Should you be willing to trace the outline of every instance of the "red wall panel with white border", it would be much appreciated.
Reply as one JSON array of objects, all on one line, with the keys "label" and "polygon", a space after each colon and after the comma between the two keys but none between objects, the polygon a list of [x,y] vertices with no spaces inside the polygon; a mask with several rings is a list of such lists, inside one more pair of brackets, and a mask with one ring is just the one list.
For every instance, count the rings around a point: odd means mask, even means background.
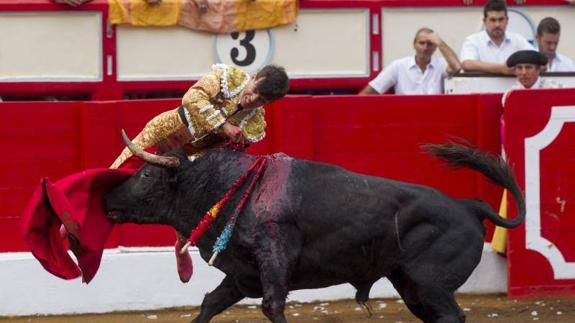
[{"label": "red wall panel with white border", "polygon": [[[575,291],[575,202],[575,149],[573,143],[575,132],[575,93],[573,89],[553,90],[515,91],[508,98],[505,109],[505,149],[514,164],[518,181],[525,192],[527,207],[526,222],[510,233],[508,258],[509,270],[509,294],[518,297],[550,295],[572,295]],[[509,200],[511,214],[516,214],[515,205]]]},{"label": "red wall panel with white border", "polygon": [[[267,136],[263,141],[250,147],[249,152],[256,154],[284,152],[292,156],[336,164],[357,172],[431,185],[457,197],[482,197],[496,207],[500,190],[481,177],[469,171],[451,171],[438,161],[421,152],[419,145],[426,142],[443,142],[451,136],[462,137],[496,154],[499,148],[499,95],[466,95],[462,96],[387,96],[369,97],[347,96],[290,96],[266,108]],[[148,100],[142,101],[0,103],[0,147],[5,153],[0,156],[0,187],[2,191],[0,207],[1,235],[0,251],[18,251],[27,250],[18,233],[18,217],[33,188],[43,175],[55,180],[82,169],[108,166],[123,147],[119,130],[124,128],[132,138],[154,115],[177,106],[180,100]],[[124,225],[118,227],[107,246],[151,246],[172,244],[173,234],[168,227]]]}]

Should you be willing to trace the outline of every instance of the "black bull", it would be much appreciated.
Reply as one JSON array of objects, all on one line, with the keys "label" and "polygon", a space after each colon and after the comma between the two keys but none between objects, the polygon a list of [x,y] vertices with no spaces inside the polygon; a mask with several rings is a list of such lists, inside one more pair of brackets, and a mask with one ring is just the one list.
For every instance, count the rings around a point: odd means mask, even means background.
[{"label": "black bull", "polygon": [[[454,298],[454,291],[465,282],[479,262],[482,252],[485,230],[482,220],[486,218],[498,225],[509,228],[517,226],[524,220],[525,206],[522,194],[508,165],[499,158],[467,146],[451,143],[443,145],[428,145],[427,150],[453,165],[474,169],[511,192],[518,206],[518,215],[512,220],[501,219],[486,202],[475,199],[454,199],[430,187],[353,173],[336,166],[279,155],[269,156],[268,166],[239,217],[227,249],[218,256],[214,265],[227,275],[221,284],[203,299],[200,315],[193,322],[209,322],[212,317],[246,297],[263,297],[262,310],[272,322],[287,322],[284,313],[285,300],[290,290],[318,288],[349,282],[357,289],[356,300],[362,304],[368,300],[370,288],[379,278],[388,277],[412,313],[425,322],[465,322],[465,317]],[[188,235],[206,211],[216,203],[255,160],[254,156],[227,149],[213,149],[192,162],[182,153],[171,153],[167,163],[156,160],[144,165],[138,172],[107,195],[105,203],[110,218],[117,222],[151,223],[168,224],[184,235]],[[212,256],[212,247],[243,193],[244,188],[239,190],[198,244],[202,258],[207,261]],[[164,163],[164,167],[152,165]]]}]

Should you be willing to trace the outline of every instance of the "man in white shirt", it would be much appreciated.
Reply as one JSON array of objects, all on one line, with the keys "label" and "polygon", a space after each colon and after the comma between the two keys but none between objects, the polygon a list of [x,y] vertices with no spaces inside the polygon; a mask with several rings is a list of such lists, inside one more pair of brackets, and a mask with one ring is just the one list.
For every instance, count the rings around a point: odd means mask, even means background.
[{"label": "man in white shirt", "polygon": [[[460,62],[452,49],[435,33],[429,28],[425,27],[419,29],[416,34],[414,39],[413,46],[415,50],[415,56],[408,56],[394,61],[380,72],[378,76],[370,82],[365,88],[360,91],[359,95],[383,94],[394,86],[395,94],[443,94],[443,80],[450,74],[458,72],[461,68]],[[432,57],[438,47],[444,58]]]},{"label": "man in white shirt", "polygon": [[537,28],[537,32],[536,39],[539,51],[547,57],[548,61],[546,72],[571,72],[575,71],[575,65],[571,59],[557,52],[560,35],[560,23],[554,18],[548,17],[541,20]]},{"label": "man in white shirt", "polygon": [[508,23],[507,8],[505,2],[498,0],[491,0],[484,6],[484,30],[480,32],[468,36],[463,43],[460,58],[462,63],[462,67],[465,72],[479,72],[501,74],[512,74],[511,69],[506,66],[505,62],[510,55],[519,50],[534,49],[525,38],[519,34],[505,31]]}]

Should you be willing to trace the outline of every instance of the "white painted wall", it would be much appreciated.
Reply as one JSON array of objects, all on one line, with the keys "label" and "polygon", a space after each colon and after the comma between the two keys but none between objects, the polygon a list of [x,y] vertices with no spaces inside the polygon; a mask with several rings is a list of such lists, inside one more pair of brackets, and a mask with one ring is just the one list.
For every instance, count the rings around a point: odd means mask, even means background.
[{"label": "white painted wall", "polygon": [[[445,79],[444,84],[445,93],[450,94],[488,93],[503,93],[510,89],[517,82],[516,78],[511,76],[507,77],[498,76],[480,75],[482,76],[466,77],[452,77]],[[564,88],[575,88],[575,76],[546,76],[545,73],[542,77],[553,81],[559,84]]]},{"label": "white painted wall", "polygon": [[[270,56],[265,63],[274,63],[284,66],[289,72],[291,78],[319,77],[364,77],[369,75],[369,13],[367,9],[337,9],[333,10],[300,10],[297,24],[274,28],[270,30],[271,39],[268,48],[256,48],[256,55]],[[229,35],[213,35],[209,33],[197,32],[181,27],[165,27],[161,28],[135,27],[120,25],[117,29],[118,76],[120,80],[153,80],[196,79],[205,73],[211,64],[218,63],[218,55],[229,55],[229,53],[216,53],[216,42],[223,41],[233,42]],[[234,41],[235,47],[243,51],[243,47],[238,42],[244,38],[243,34]],[[266,64],[258,64],[262,66],[248,66],[243,68],[249,71],[254,71]],[[266,31],[258,31],[259,35]]]},{"label": "white painted wall", "polygon": [[160,79],[164,80],[191,79],[198,79],[207,72],[212,64],[216,63],[215,58],[212,54],[212,35],[208,33],[197,32],[181,27],[134,27],[127,25],[118,25],[117,30],[117,74],[119,80],[151,80]]},{"label": "white painted wall", "polygon": [[275,39],[275,49],[273,62],[284,66],[292,78],[313,77],[340,77],[369,76],[369,47],[370,19],[368,9],[307,10],[301,10],[298,16],[297,26],[286,26],[272,29]]},{"label": "white painted wall", "polygon": [[[200,305],[204,295],[216,287],[223,278],[223,274],[218,270],[209,266],[201,259],[197,250],[191,250],[194,266],[194,275],[189,283],[183,284],[179,281],[176,271],[175,257],[171,248],[115,249],[105,251],[99,272],[89,285],[82,284],[80,279],[69,281],[62,280],[46,272],[30,253],[0,253],[0,316],[18,316],[40,314],[96,313],[116,311],[156,309],[189,305]],[[490,245],[485,244],[481,263],[465,285],[459,291],[463,293],[497,293],[506,291],[507,279],[506,259],[496,254],[491,250]],[[288,301],[308,302],[318,300],[352,299],[355,294],[354,288],[347,284],[322,289],[294,291],[289,296]],[[388,280],[381,280],[372,288],[371,298],[390,297],[399,297]],[[260,303],[259,299],[246,299],[242,303]]]},{"label": "white painted wall", "polygon": [[0,12],[0,81],[97,81],[102,79],[102,53],[101,38],[102,18],[100,12],[71,12]]},{"label": "white painted wall", "polygon": [[[0,81],[79,81],[102,80],[104,55],[102,51],[102,18],[100,12],[4,12],[0,15]],[[269,47],[262,51],[267,63],[275,63],[285,66],[292,78],[362,77],[369,75],[371,18],[367,9],[351,8],[347,9],[303,9],[299,11],[297,24],[271,29]],[[133,27],[122,25],[117,27],[117,62],[115,67],[119,80],[163,80],[196,79],[206,72],[211,64],[219,62],[215,44],[218,39],[210,33],[197,32],[181,27]],[[439,33],[458,54],[465,37],[480,30],[482,23],[482,8],[454,7],[405,8],[384,8],[380,14],[382,30],[383,62],[385,67],[393,60],[413,53],[412,42],[416,30],[423,26],[431,27]],[[567,41],[575,38],[575,7],[549,7],[514,7],[525,13],[536,25],[542,17],[554,16],[561,22],[563,31],[559,51],[575,59],[575,42]]]}]

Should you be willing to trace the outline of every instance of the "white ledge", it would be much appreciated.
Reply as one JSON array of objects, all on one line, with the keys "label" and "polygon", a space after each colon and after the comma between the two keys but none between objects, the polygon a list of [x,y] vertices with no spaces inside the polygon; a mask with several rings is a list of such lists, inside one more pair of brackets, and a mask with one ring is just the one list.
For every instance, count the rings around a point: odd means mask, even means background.
[{"label": "white ledge", "polygon": [[[171,247],[159,248],[122,248],[105,250],[99,272],[89,285],[82,284],[80,279],[69,281],[62,280],[46,272],[30,253],[0,253],[0,285],[2,289],[0,296],[0,316],[17,316],[43,314],[99,313],[115,311],[138,310],[146,310],[193,305],[200,305],[205,294],[215,288],[223,278],[223,274],[218,270],[209,266],[201,259],[197,250],[191,250],[194,266],[194,275],[189,283],[183,284],[179,281],[176,271],[175,258]],[[493,252],[489,244],[485,244],[481,262],[473,274],[460,291],[464,293],[498,293],[506,291],[507,279],[506,259]],[[289,294],[288,301],[308,302],[322,300],[351,299],[355,294],[355,290],[349,283],[322,289],[296,291]],[[399,297],[388,280],[382,279],[372,287],[371,298]],[[259,304],[260,299],[244,299],[243,304]]]}]

